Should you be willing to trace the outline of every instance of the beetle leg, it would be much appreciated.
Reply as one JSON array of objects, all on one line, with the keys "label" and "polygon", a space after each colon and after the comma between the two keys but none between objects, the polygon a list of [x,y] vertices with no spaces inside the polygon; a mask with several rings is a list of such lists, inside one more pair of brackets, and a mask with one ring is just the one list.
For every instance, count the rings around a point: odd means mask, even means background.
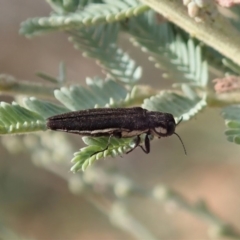
[{"label": "beetle leg", "polygon": [[139,134],[136,139],[135,146],[131,149],[125,153],[127,154],[133,151],[136,147],[141,146],[139,145],[141,140]]},{"label": "beetle leg", "polygon": [[149,137],[150,133],[148,132],[145,137],[144,142],[145,148],[145,150],[143,146],[139,145],[143,151],[144,152],[147,154],[150,152],[150,142]]},{"label": "beetle leg", "polygon": [[125,153],[127,154],[131,152],[137,147],[139,146],[143,151],[144,153],[148,154],[150,151],[150,142],[149,138],[150,132],[147,132],[147,133],[144,140],[144,147],[140,145],[141,139],[140,140],[140,135],[137,136],[137,138],[135,146],[127,152]]}]

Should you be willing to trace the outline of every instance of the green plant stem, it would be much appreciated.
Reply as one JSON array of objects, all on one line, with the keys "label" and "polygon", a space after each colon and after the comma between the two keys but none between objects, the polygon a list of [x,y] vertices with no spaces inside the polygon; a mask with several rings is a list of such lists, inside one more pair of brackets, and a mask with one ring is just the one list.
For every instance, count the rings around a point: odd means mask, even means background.
[{"label": "green plant stem", "polygon": [[51,87],[49,87],[43,84],[28,82],[30,81],[19,81],[17,80],[13,77],[9,75],[4,74],[0,74],[0,93],[4,93],[11,96],[22,95],[33,96],[37,97],[50,99],[54,99],[53,91],[57,88]]},{"label": "green plant stem", "polygon": [[[208,108],[209,107],[216,107],[220,108],[225,107],[229,105],[235,104],[239,104],[240,102],[240,94],[238,91],[234,92],[229,92],[217,94],[216,93],[212,91],[208,91],[207,95],[207,99],[206,99]],[[136,90],[132,96],[128,101],[124,102],[124,105],[121,105],[121,107],[128,107],[136,105],[141,105],[144,99],[148,98],[152,96],[160,93],[160,91],[152,88],[149,86],[141,85],[137,85],[135,86]],[[178,94],[182,94],[182,92],[178,89],[174,89],[174,88],[170,91]],[[198,91],[199,96],[201,96],[207,91],[203,89]],[[114,106],[117,107],[119,106]]]},{"label": "green plant stem", "polygon": [[[236,104],[240,104],[240,94],[238,91],[234,92],[229,92],[217,94],[216,93],[212,91],[208,91],[207,95],[207,99],[206,99],[208,108],[209,107],[216,107],[220,108],[225,107],[229,105]],[[136,85],[136,91],[130,99],[124,103],[125,104],[120,106],[123,107],[128,107],[136,105],[140,105],[143,101],[143,100],[152,96],[160,93],[160,91],[152,88],[150,86],[140,85]],[[174,88],[170,91],[178,94],[182,94],[182,92],[178,89],[174,89]],[[207,91],[203,89],[198,91],[199,96],[201,96]]]},{"label": "green plant stem", "polygon": [[[211,18],[210,14],[205,14],[202,22],[197,22],[192,18],[188,15],[186,6],[183,5],[182,1],[178,0],[139,0],[149,6],[172,22],[191,34],[192,35],[218,51],[239,65],[240,65],[240,34],[230,23],[226,18],[219,14],[213,18]],[[204,11],[204,9],[201,10]]]}]

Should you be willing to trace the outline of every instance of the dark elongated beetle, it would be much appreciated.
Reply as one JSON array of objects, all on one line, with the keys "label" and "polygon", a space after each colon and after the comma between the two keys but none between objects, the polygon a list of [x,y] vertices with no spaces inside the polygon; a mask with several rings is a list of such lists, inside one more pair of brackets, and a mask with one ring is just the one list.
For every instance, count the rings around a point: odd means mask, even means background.
[{"label": "dark elongated beetle", "polygon": [[[186,155],[186,149],[179,135],[175,133],[175,129],[178,124],[176,124],[173,115],[169,113],[158,112],[154,111],[149,111],[140,107],[134,107],[132,108],[100,108],[77,111],[70,112],[53,116],[47,119],[47,127],[52,130],[58,131],[62,131],[77,134],[84,136],[91,136],[95,137],[104,136],[109,136],[109,140],[107,146],[101,152],[108,149],[111,137],[122,138],[128,138],[136,136],[136,144],[128,153],[132,151],[137,147],[140,146],[145,153],[150,153],[150,142],[149,137],[150,135],[157,136],[158,138],[171,136],[173,133],[177,136],[181,142]],[[145,132],[144,147],[140,145],[141,140],[139,136]]]}]

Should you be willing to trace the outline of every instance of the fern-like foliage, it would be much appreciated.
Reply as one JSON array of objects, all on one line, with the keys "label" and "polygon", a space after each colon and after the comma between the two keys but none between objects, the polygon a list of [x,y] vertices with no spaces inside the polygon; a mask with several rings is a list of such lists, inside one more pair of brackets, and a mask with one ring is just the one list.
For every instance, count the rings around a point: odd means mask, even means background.
[{"label": "fern-like foliage", "polygon": [[[22,23],[20,32],[29,37],[55,31],[63,31],[70,35],[70,40],[76,48],[82,51],[84,56],[95,59],[107,76],[104,80],[99,78],[87,79],[87,88],[80,85],[65,86],[66,77],[64,64],[60,66],[59,76],[55,78],[43,73],[38,75],[54,84],[54,88],[42,86],[41,91],[37,91],[41,87],[36,85],[24,90],[28,83],[20,84],[21,88],[12,88],[13,79],[4,77],[5,81],[1,81],[1,88],[7,92],[15,93],[28,96],[32,89],[42,97],[44,93],[49,97],[53,92],[58,103],[47,102],[33,97],[24,99],[25,108],[20,106],[15,102],[11,104],[0,103],[0,134],[26,133],[46,130],[46,119],[51,116],[67,112],[98,107],[130,107],[139,105],[148,110],[172,113],[177,123],[182,119],[186,121],[195,115],[206,106],[206,102],[208,90],[208,65],[217,70],[219,75],[229,72],[240,73],[239,67],[228,60],[223,60],[222,55],[213,50],[206,51],[198,41],[193,39],[181,30],[169,23],[161,23],[158,18],[157,13],[151,10],[139,0],[46,0],[54,10],[49,17],[44,17],[29,19]],[[97,160],[106,157],[124,155],[136,147],[136,138],[92,137],[82,137],[86,146],[75,153],[72,161],[73,165],[71,169],[74,172],[85,170]],[[142,75],[142,70],[118,44],[119,33],[123,30],[132,37],[132,43],[140,48],[150,56],[149,60],[153,61],[156,67],[164,69],[164,77],[171,78],[178,88],[160,91],[149,86],[137,85]],[[160,186],[150,193],[135,186],[129,182],[125,188],[124,192],[144,192],[147,197],[151,196],[156,199],[166,199],[166,196],[180,205],[184,205],[191,212],[199,213],[213,225],[218,235],[224,235],[239,239],[238,234],[230,227],[216,217],[208,210],[204,204],[198,204],[200,208],[188,204],[183,197]],[[51,144],[45,140],[41,147],[48,151],[37,151],[31,140],[31,150],[36,158],[41,158],[42,165],[47,158],[62,160],[72,148],[58,137],[50,137]],[[240,105],[223,108],[223,115],[228,129],[225,133],[229,141],[240,144]],[[59,152],[51,154],[51,145],[57,146]],[[135,228],[138,238],[144,230],[139,234],[140,225]],[[209,102],[214,98],[214,94],[209,94]],[[141,145],[146,135],[142,133],[141,140]],[[124,218],[128,221],[136,225],[130,218]],[[219,102],[223,99],[219,94]],[[151,238],[151,234],[145,234]]]},{"label": "fern-like foliage", "polygon": [[[177,94],[173,92],[169,91],[168,92],[164,91],[158,95],[149,98],[144,100],[142,107],[149,110],[157,111],[168,112],[172,113],[175,117],[177,122],[182,116],[184,120],[188,120],[203,108],[206,104],[206,96],[201,98],[188,86],[184,84],[183,93],[181,94]],[[126,152],[130,149],[134,147],[135,138],[129,139],[121,139],[111,138],[109,148],[104,150],[108,144],[109,138],[107,137],[96,138],[84,137],[84,141],[88,146],[83,148],[78,152],[75,153],[75,156],[72,161],[74,165],[71,170],[75,172],[81,169],[84,170],[94,162],[99,159],[104,157],[121,155]],[[185,94],[186,96],[182,95]],[[105,150],[102,152],[100,151]]]},{"label": "fern-like foliage", "polygon": [[125,28],[132,37],[131,40],[135,46],[140,46],[143,51],[150,54],[150,60],[155,62],[155,66],[167,71],[167,76],[177,82],[186,82],[193,86],[206,87],[208,80],[208,75],[207,62],[202,59],[202,47],[198,44],[195,43],[193,39],[189,38],[186,40],[186,35],[179,29],[174,29],[173,25],[168,23],[160,24],[157,23],[155,12],[149,11],[141,15],[130,20],[126,28]]},{"label": "fern-like foliage", "polygon": [[[131,92],[127,91],[122,85],[112,80],[103,80],[99,78],[89,79],[88,77],[87,82],[88,87],[78,86],[63,87],[59,90],[55,90],[55,97],[65,106],[62,106],[33,98],[27,98],[24,100],[25,106],[33,112],[23,108],[15,104],[13,106],[3,103],[2,113],[1,118],[4,124],[5,130],[1,133],[22,133],[39,130],[46,130],[45,119],[51,116],[62,113],[75,110],[88,109],[98,106],[102,107],[107,106],[130,106],[126,104],[131,103],[130,98],[138,98],[139,92],[133,88]],[[188,85],[184,85],[182,93],[176,93],[169,91],[164,91],[157,95],[144,100],[142,107],[149,110],[171,112],[177,119],[182,116],[185,121],[202,109],[205,104],[205,98],[200,98]],[[104,137],[98,138],[84,137],[83,140],[88,146],[75,153],[72,161],[75,165],[71,168],[75,172],[81,169],[84,170],[95,161],[104,157],[121,155],[125,153],[135,146],[135,138],[120,139],[112,138]],[[30,122],[30,129],[26,129],[25,125],[28,126]],[[13,127],[14,122],[17,127]],[[105,149],[109,145],[109,147]]]},{"label": "fern-like foliage", "polygon": [[[84,137],[82,138],[84,142],[84,143],[88,145],[88,146],[83,148],[78,152],[75,153],[73,158],[71,162],[74,164],[71,169],[71,171],[76,172],[80,170],[84,171],[97,160],[103,158],[110,156],[115,157],[123,154],[130,150],[134,145],[134,139],[130,138],[124,139],[111,138],[110,142],[109,143],[109,138],[105,137]],[[109,148],[105,149],[107,145],[108,147]]]},{"label": "fern-like foliage", "polygon": [[25,133],[30,132],[41,131],[46,130],[46,127],[44,119],[42,116],[34,112],[28,110],[20,106],[16,103],[14,102],[10,104],[2,102],[0,104],[0,134],[8,134]]},{"label": "fern-like foliage", "polygon": [[[99,78],[92,79],[88,78],[87,83],[88,87],[76,86],[71,86],[68,88],[64,87],[59,90],[55,90],[55,96],[64,106],[59,105],[49,102],[37,99],[33,97],[24,99],[25,109],[14,102],[12,105],[2,102],[0,106],[0,134],[26,133],[35,131],[46,130],[46,126],[45,119],[51,116],[74,110],[78,110],[90,108],[94,108],[96,106],[102,106],[120,103],[121,102],[128,101],[129,97],[128,91],[121,85],[111,80],[105,81]],[[111,94],[107,93],[106,90],[112,93]]]},{"label": "fern-like foliage", "polygon": [[24,105],[30,110],[36,112],[41,115],[44,119],[46,119],[51,116],[67,112],[69,112],[69,109],[62,106],[45,101],[36,99],[37,98],[32,97],[30,98],[25,98],[24,101]]},{"label": "fern-like foliage", "polygon": [[[171,77],[176,77],[177,81],[187,82],[194,87],[206,87],[208,80],[208,74],[206,62],[202,60],[201,47],[195,45],[193,40],[189,39],[187,44],[178,32],[175,32],[171,25],[146,25],[148,21],[153,21],[153,16],[151,10],[147,13],[145,13],[144,18],[141,16],[130,21],[130,25],[128,32],[133,35],[138,43],[145,46],[144,50],[148,50],[156,59],[164,65],[166,69],[172,69],[173,72],[170,73]],[[144,100],[142,107],[149,110],[167,112],[172,113],[176,118],[176,120],[182,117],[186,121],[188,120],[206,106],[206,94],[199,96],[194,89],[185,84],[182,84],[182,90],[177,93],[174,91],[163,91],[159,94]],[[108,138],[102,138],[93,142],[85,141],[89,146],[81,150],[77,153],[73,161],[74,163],[73,170],[84,169],[96,160],[102,157],[110,155],[109,149],[100,153],[96,153],[108,145]],[[129,147],[129,141],[125,139],[120,141],[122,142],[115,146],[114,150],[120,148],[122,154],[122,147],[125,146],[125,153]],[[135,28],[131,30],[131,21],[135,21],[134,24]]]},{"label": "fern-like foliage", "polygon": [[223,118],[225,119],[225,123],[228,129],[225,132],[226,137],[227,135],[227,140],[231,142],[233,142],[237,144],[240,144],[240,105],[232,105],[234,106],[230,106],[223,109],[222,114]]},{"label": "fern-like foliage", "polygon": [[187,85],[183,85],[183,91],[182,93],[178,93],[168,90],[170,91],[163,91],[159,94],[155,96],[150,97],[149,99],[145,99],[143,104],[142,105],[143,108],[153,111],[169,112],[172,113],[176,120],[177,121],[182,118],[185,121],[189,120],[189,119],[195,115],[206,106],[206,95],[205,95],[201,98]]},{"label": "fern-like foliage", "polygon": [[96,105],[103,108],[106,104],[110,104],[113,101],[117,102],[121,101],[126,98],[128,92],[123,86],[117,83],[112,80],[103,81],[102,79],[98,78],[92,79],[88,78],[86,82],[87,82],[88,88],[80,86],[70,86],[69,88],[63,87],[59,90],[55,90],[54,94],[57,100],[61,102],[64,106],[73,111],[78,110],[94,108]]},{"label": "fern-like foliage", "polygon": [[94,58],[97,62],[102,68],[104,73],[109,77],[131,85],[138,81],[141,77],[142,70],[140,66],[136,65],[135,61],[131,59],[127,53],[117,46],[116,42],[118,35],[119,28],[119,24],[113,23],[115,24],[101,25],[87,28],[69,32],[71,36],[70,41],[74,43],[75,48],[83,51],[83,55],[87,57]]},{"label": "fern-like foliage", "polygon": [[[59,101],[60,105],[32,98],[27,98],[23,101],[26,107],[25,111],[33,111],[39,114],[44,122],[50,116],[62,113],[98,107],[129,107],[142,104],[145,109],[172,113],[177,121],[182,117],[186,122],[206,105],[206,95],[202,91],[200,95],[197,90],[206,88],[208,81],[207,65],[202,53],[202,48],[199,44],[184,33],[170,24],[158,24],[154,11],[145,11],[149,9],[137,0],[96,1],[72,0],[67,1],[59,0],[47,0],[55,11],[50,17],[27,20],[21,27],[21,32],[27,36],[31,36],[49,31],[64,31],[70,35],[70,40],[76,48],[81,50],[84,56],[94,58],[108,76],[104,80],[97,77],[92,79],[88,78],[86,82],[88,87],[73,85],[69,87],[63,86],[66,78],[64,66],[60,67],[59,77],[55,79],[45,74],[39,74],[43,78],[64,87],[54,91],[55,98]],[[152,88],[149,92],[147,87],[141,87],[135,84],[141,77],[142,69],[118,46],[117,42],[119,33],[123,29],[133,38],[132,42],[150,55],[150,60],[154,61],[157,67],[162,67],[174,81],[180,83],[181,89],[164,91],[157,91]],[[97,138],[82,137],[87,146],[74,154],[72,171],[84,170],[95,161],[104,157],[122,155],[135,147],[135,138],[120,139],[104,137]],[[127,21],[119,21],[127,18]],[[143,14],[135,16],[143,12]]]},{"label": "fern-like foliage", "polygon": [[[109,23],[122,20],[132,16],[135,16],[149,9],[148,6],[141,3],[137,0],[130,0],[132,1],[124,0],[108,0],[102,1],[105,3],[97,3],[87,4],[83,9],[78,1],[71,1],[50,1],[52,6],[55,11],[50,17],[44,17],[29,19],[22,23],[21,26],[20,33],[25,35],[29,37],[45,33],[52,31],[63,31],[77,29],[98,24],[99,23]],[[68,2],[69,4],[65,4]]]}]

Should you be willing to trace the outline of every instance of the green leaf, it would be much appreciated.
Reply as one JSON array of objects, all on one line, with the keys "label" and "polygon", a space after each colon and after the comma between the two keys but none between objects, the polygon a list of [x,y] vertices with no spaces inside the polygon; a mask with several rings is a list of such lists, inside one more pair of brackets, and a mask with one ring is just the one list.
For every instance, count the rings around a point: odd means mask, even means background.
[{"label": "green leaf", "polygon": [[133,84],[141,78],[142,72],[141,67],[136,64],[134,60],[129,57],[129,55],[116,45],[116,41],[118,36],[119,28],[119,24],[110,24],[106,25],[102,25],[91,27],[77,31],[73,31],[69,32],[71,35],[70,40],[74,45],[76,49],[83,51],[83,56],[94,58],[101,67],[104,73],[109,77],[127,84]]},{"label": "green leaf", "polygon": [[72,111],[94,108],[96,105],[102,107],[109,103],[113,99],[118,102],[126,98],[127,94],[127,90],[121,85],[111,80],[104,81],[99,78],[92,79],[88,78],[86,82],[87,82],[88,88],[81,86],[77,86],[63,87],[59,90],[55,90],[54,94],[57,100],[58,99],[64,106]]},{"label": "green leaf", "polygon": [[25,106],[30,110],[36,112],[46,119],[47,118],[54,115],[65,113],[70,111],[69,109],[62,106],[57,105],[46,101],[35,99],[37,98],[32,97],[30,98],[25,98],[24,101]]},{"label": "green leaf", "polygon": [[227,140],[231,142],[233,142],[237,144],[240,144],[240,105],[232,105],[234,106],[229,106],[223,109],[222,111],[222,115],[225,120],[225,123],[227,127],[227,129],[225,132],[226,137],[227,135]]},{"label": "green leaf", "polygon": [[135,16],[149,9],[149,7],[143,4],[137,0],[117,0],[111,1],[105,0],[105,3],[88,4],[85,8],[81,9],[77,9],[77,5],[73,2],[67,7],[62,5],[55,2],[51,5],[56,12],[49,17],[40,17],[27,20],[21,24],[20,33],[25,35],[29,37],[49,32],[50,31],[58,31],[75,30],[83,27],[95,25],[99,23],[110,23],[115,21],[119,21],[130,17]]},{"label": "green leaf", "polygon": [[234,121],[226,121],[226,125],[228,128],[235,129],[239,129],[240,127],[240,120],[239,122],[237,121],[232,120]]},{"label": "green leaf", "polygon": [[[74,164],[71,169],[71,171],[76,172],[80,170],[81,170],[85,171],[87,167],[88,167],[93,164],[96,160],[110,156],[117,157],[115,156],[121,155],[125,153],[134,147],[134,139],[130,138],[120,138],[122,139],[115,138],[111,138],[109,145],[107,150],[105,150],[104,150],[108,144],[109,138],[110,137],[83,137],[83,141],[89,146],[80,149],[80,151],[75,153],[73,158],[72,161]],[[105,151],[101,152],[103,150]]]},{"label": "green leaf", "polygon": [[44,118],[38,114],[34,112],[28,110],[20,106],[16,103],[14,102],[11,104],[6,103],[1,101],[0,106],[0,134],[9,134],[24,133],[47,130],[46,129],[46,124]]},{"label": "green leaf", "polygon": [[206,106],[206,95],[201,98],[188,86],[184,84],[185,88],[183,88],[185,95],[178,93],[180,94],[170,91],[162,91],[160,94],[156,95],[144,100],[142,107],[153,111],[167,112],[173,114],[173,116],[177,119],[183,118],[184,122],[188,120],[200,111],[204,107]]},{"label": "green leaf", "polygon": [[[166,112],[172,113],[178,120],[181,118],[186,121],[188,120],[203,108],[206,104],[206,96],[200,98],[190,87],[186,85],[183,89],[183,94],[179,94],[172,92],[168,91],[164,91],[157,95],[144,100],[142,107],[148,109],[148,110]],[[90,146],[83,148],[78,152],[74,154],[72,161],[74,165],[71,170],[75,172],[81,169],[84,171],[85,169],[99,159],[108,156],[116,156],[120,154],[125,153],[129,150],[134,147],[134,139],[120,139],[112,138],[109,146],[107,150],[101,152],[101,150],[105,149],[108,144],[109,137],[94,138],[88,137],[84,137],[83,139],[85,143]]]},{"label": "green leaf", "polygon": [[200,44],[195,42],[192,38],[188,37],[186,40],[186,34],[181,30],[168,23],[164,24],[159,24],[156,19],[156,13],[152,11],[149,11],[137,17],[131,18],[126,29],[132,37],[131,41],[133,42],[134,46],[140,46],[143,52],[150,54],[150,60],[155,62],[155,66],[160,68],[167,72],[166,76],[177,82],[183,82],[196,86],[205,87],[208,82],[208,73],[207,62],[203,59],[202,52],[202,48]]},{"label": "green leaf", "polygon": [[[223,116],[225,120],[229,120],[231,121],[235,120],[236,121],[240,121],[240,105],[231,105],[233,106],[229,106],[223,109],[222,112],[222,116]],[[229,123],[229,121],[226,122]]]}]

